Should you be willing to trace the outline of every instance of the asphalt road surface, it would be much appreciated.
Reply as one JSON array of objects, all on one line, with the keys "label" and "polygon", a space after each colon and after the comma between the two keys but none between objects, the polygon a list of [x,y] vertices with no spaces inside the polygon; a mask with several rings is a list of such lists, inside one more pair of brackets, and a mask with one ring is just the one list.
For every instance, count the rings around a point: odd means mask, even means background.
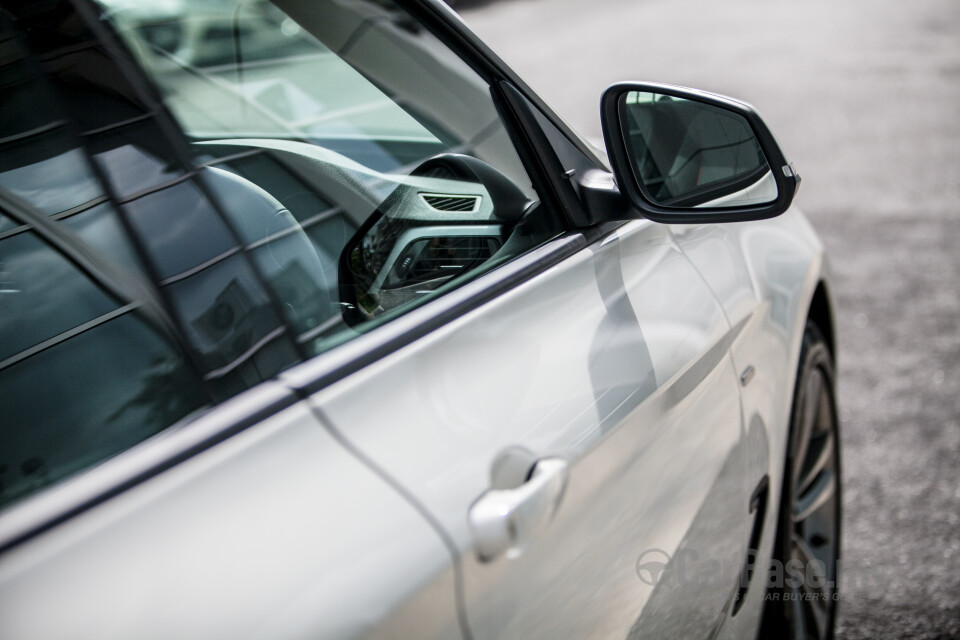
[{"label": "asphalt road surface", "polygon": [[467,22],[575,128],[590,137],[600,139],[598,99],[605,86],[619,80],[652,80],[692,86],[738,97],[754,104],[766,118],[805,180],[796,200],[813,221],[830,250],[839,338],[839,398],[843,426],[844,524],[838,638],[960,638],[960,328],[960,55],[960,3],[955,0],[807,0],[800,2],[745,0],[502,0],[480,4],[457,3]]}]

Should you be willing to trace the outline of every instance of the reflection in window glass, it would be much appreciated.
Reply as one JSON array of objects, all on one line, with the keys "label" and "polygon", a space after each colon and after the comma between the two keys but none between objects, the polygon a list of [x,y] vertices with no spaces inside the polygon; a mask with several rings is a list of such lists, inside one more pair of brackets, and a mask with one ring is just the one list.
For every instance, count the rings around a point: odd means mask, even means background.
[{"label": "reflection in window glass", "polygon": [[153,129],[147,125],[141,124],[131,127],[125,127],[106,133],[99,134],[94,140],[94,158],[108,178],[115,193],[121,197],[128,197],[150,188],[165,184],[183,174],[167,159],[158,153],[162,151],[168,152],[167,145]]},{"label": "reflection in window glass", "polygon": [[234,248],[236,244],[224,222],[191,181],[185,181],[136,199],[125,205],[131,223],[147,250],[159,277],[165,279],[185,272]]},{"label": "reflection in window glass", "polygon": [[320,193],[269,153],[261,150],[221,164],[251,183],[259,186],[290,212],[299,223],[303,224],[318,214],[330,210],[333,205],[322,197]]},{"label": "reflection in window glass", "polygon": [[59,222],[72,232],[100,256],[125,270],[133,270],[145,278],[145,273],[142,263],[130,243],[123,229],[117,210],[109,203],[103,203],[63,219]]},{"label": "reflection in window glass", "polygon": [[11,230],[21,226],[19,223],[4,216],[0,215],[0,234],[3,234]]},{"label": "reflection in window glass", "polygon": [[0,508],[132,446],[205,405],[202,382],[193,375],[177,352],[134,314],[127,314],[66,340],[13,365],[0,369],[0,416],[4,416],[0,430]]},{"label": "reflection in window glass", "polygon": [[4,292],[0,296],[0,361],[117,308],[118,304],[91,282],[61,255],[55,252],[31,232],[25,232],[0,240],[0,273],[5,283]]},{"label": "reflection in window glass", "polygon": [[[118,453],[191,414],[209,402],[206,389],[170,334],[170,327],[154,304],[136,253],[124,231],[117,210],[60,110],[61,103],[32,71],[39,67],[27,64],[5,21],[0,19],[0,36],[4,55],[0,59],[0,192],[16,204],[0,218],[0,509]],[[110,111],[102,106],[94,111],[101,116]]]},{"label": "reflection in window glass", "polygon": [[[0,122],[4,136],[17,136],[49,127],[59,114],[52,114],[49,104],[44,101],[49,97],[41,82],[25,63],[26,57],[18,47],[5,45],[3,65],[0,69],[0,86],[2,86],[4,99],[0,101]],[[7,36],[5,25],[0,25],[1,34]]]},{"label": "reflection in window glass", "polygon": [[335,280],[325,281],[316,253],[306,239],[300,235],[288,235],[253,249],[253,258],[269,284],[283,302],[285,318],[298,334],[308,331],[340,312],[335,299]]},{"label": "reflection in window glass", "polygon": [[[180,24],[181,36],[160,41],[152,27],[158,20],[154,14],[139,21],[134,10],[113,13],[119,29],[164,91],[167,102],[189,134],[202,138],[233,135],[296,138],[381,138],[400,137],[438,146],[440,141],[427,127],[406,112],[365,77],[273,5],[263,2],[227,2],[193,6],[181,14],[171,9],[170,22]],[[109,11],[112,1],[103,3]]]},{"label": "reflection in window glass", "polygon": [[238,376],[252,384],[270,378],[298,358],[287,342],[285,330],[253,272],[242,256],[233,256],[205,269],[197,274],[165,286],[176,312],[183,320],[190,342],[198,352],[202,368],[212,380]]},{"label": "reflection in window glass", "polygon": [[[81,151],[73,149],[49,158],[26,164],[0,172],[0,186],[30,203],[45,214],[59,213],[87,203],[102,196],[102,191],[90,173],[86,160]],[[12,158],[7,155],[7,163]]]},{"label": "reflection in window glass", "polygon": [[[246,208],[237,201],[245,194],[260,187],[260,208],[270,207],[289,212],[294,219],[286,225],[298,224],[313,247],[319,266],[313,277],[314,285],[323,290],[322,295],[332,300],[337,299],[338,259],[343,248],[359,226],[350,220],[342,209],[334,206],[321,192],[318,185],[306,182],[270,154],[263,151],[218,164],[221,169],[228,169],[245,180],[245,189],[223,179],[222,172],[211,171],[211,177],[220,175],[220,179],[211,183],[217,194],[222,197],[227,214],[236,220]],[[265,237],[262,233],[252,240]]]},{"label": "reflection in window glass", "polygon": [[[115,0],[100,0],[105,14],[159,90],[186,139],[170,148],[190,148],[207,169],[197,172],[230,226],[237,246],[228,249],[219,231],[184,221],[181,229],[147,228],[188,207],[174,203],[173,186],[153,194],[159,209],[148,217],[134,211],[135,225],[159,261],[178,260],[177,269],[200,269],[238,253],[248,257],[278,303],[275,308],[298,335],[308,354],[338,342],[331,334],[342,330],[354,335],[358,323],[425,300],[445,283],[510,257],[499,254],[501,247],[525,249],[561,231],[558,225],[524,217],[535,209],[536,196],[492,100],[488,83],[425,29],[411,29],[410,16],[388,0],[344,2],[329,0],[271,2],[230,0],[214,4],[186,3],[141,10]],[[394,265],[409,238],[387,231],[401,228],[426,239],[418,228],[472,227],[428,240],[408,281],[399,276],[404,265]],[[150,120],[136,123],[156,167],[188,166],[184,159],[158,152],[162,145],[148,132]],[[181,277],[166,265],[161,276],[172,283]],[[360,246],[365,259],[362,269],[350,262]],[[127,170],[102,164],[109,174]],[[489,242],[459,239],[481,235]],[[357,235],[362,228],[376,237]],[[513,234],[524,241],[508,243]]]},{"label": "reflection in window glass", "polygon": [[[536,196],[491,97],[489,84],[425,29],[411,29],[411,17],[389,0],[291,0],[280,10],[267,1],[165,2],[150,6],[104,0],[101,28],[116,28],[127,47],[111,47],[93,39],[74,3],[57,1],[9,8],[18,25],[42,23],[45,29],[9,34],[9,23],[0,23],[0,41],[13,52],[23,42],[33,58],[28,66],[19,52],[0,60],[0,87],[19,87],[37,109],[20,109],[0,100],[0,188],[25,200],[0,217],[0,430],[0,506],[102,460],[183,418],[205,404],[243,391],[491,268],[563,231],[553,218],[540,215]],[[150,82],[131,79],[132,52]]]}]

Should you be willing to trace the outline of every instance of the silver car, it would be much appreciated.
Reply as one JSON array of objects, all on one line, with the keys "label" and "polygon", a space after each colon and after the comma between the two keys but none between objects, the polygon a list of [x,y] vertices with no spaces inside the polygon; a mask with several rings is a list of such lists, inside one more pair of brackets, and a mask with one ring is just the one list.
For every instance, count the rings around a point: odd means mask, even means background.
[{"label": "silver car", "polygon": [[835,613],[840,499],[832,311],[823,245],[792,200],[801,179],[762,119],[744,102],[655,82],[616,84],[600,97],[605,153],[583,142],[438,0],[0,1],[0,7],[0,638],[419,638],[829,638]]}]

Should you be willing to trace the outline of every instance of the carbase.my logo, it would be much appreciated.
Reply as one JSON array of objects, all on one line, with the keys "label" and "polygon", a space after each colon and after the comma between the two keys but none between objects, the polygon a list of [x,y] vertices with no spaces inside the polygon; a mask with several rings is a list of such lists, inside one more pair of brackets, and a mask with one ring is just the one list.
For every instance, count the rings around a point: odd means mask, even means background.
[{"label": "carbase.my logo", "polygon": [[[694,550],[686,549],[679,551],[673,556],[658,548],[649,548],[637,558],[635,566],[638,578],[645,584],[654,586],[667,580],[678,585],[689,584],[726,586],[730,577],[740,574],[741,587],[748,588],[755,571],[762,568],[756,565],[757,552],[750,549],[745,557],[739,554],[733,554],[729,557],[703,557]],[[836,591],[837,577],[840,568],[838,563],[832,566],[832,572],[821,560],[813,559],[805,563],[792,559],[784,563],[772,558],[765,576],[756,576],[768,589],[795,590],[799,588],[811,588],[821,594],[828,594],[831,598]]]},{"label": "carbase.my logo", "polygon": [[651,586],[655,586],[660,578],[671,558],[664,550],[653,548],[645,551],[639,556],[636,562],[636,572],[641,581]]}]

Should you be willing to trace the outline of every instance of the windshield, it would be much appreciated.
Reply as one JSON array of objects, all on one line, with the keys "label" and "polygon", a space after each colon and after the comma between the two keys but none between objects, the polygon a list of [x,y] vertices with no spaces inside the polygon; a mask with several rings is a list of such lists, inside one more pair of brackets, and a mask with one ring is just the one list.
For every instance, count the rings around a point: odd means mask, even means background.
[{"label": "windshield", "polygon": [[129,47],[163,93],[166,102],[186,134],[197,141],[245,136],[301,140],[333,150],[376,170],[398,170],[444,151],[470,151],[494,141],[492,164],[517,166],[511,150],[493,135],[500,129],[486,84],[472,73],[464,73],[439,42],[427,36],[409,18],[387,3],[272,3],[255,0],[239,2],[216,0],[186,2],[166,0],[148,5],[120,0],[104,0],[100,3]]}]

